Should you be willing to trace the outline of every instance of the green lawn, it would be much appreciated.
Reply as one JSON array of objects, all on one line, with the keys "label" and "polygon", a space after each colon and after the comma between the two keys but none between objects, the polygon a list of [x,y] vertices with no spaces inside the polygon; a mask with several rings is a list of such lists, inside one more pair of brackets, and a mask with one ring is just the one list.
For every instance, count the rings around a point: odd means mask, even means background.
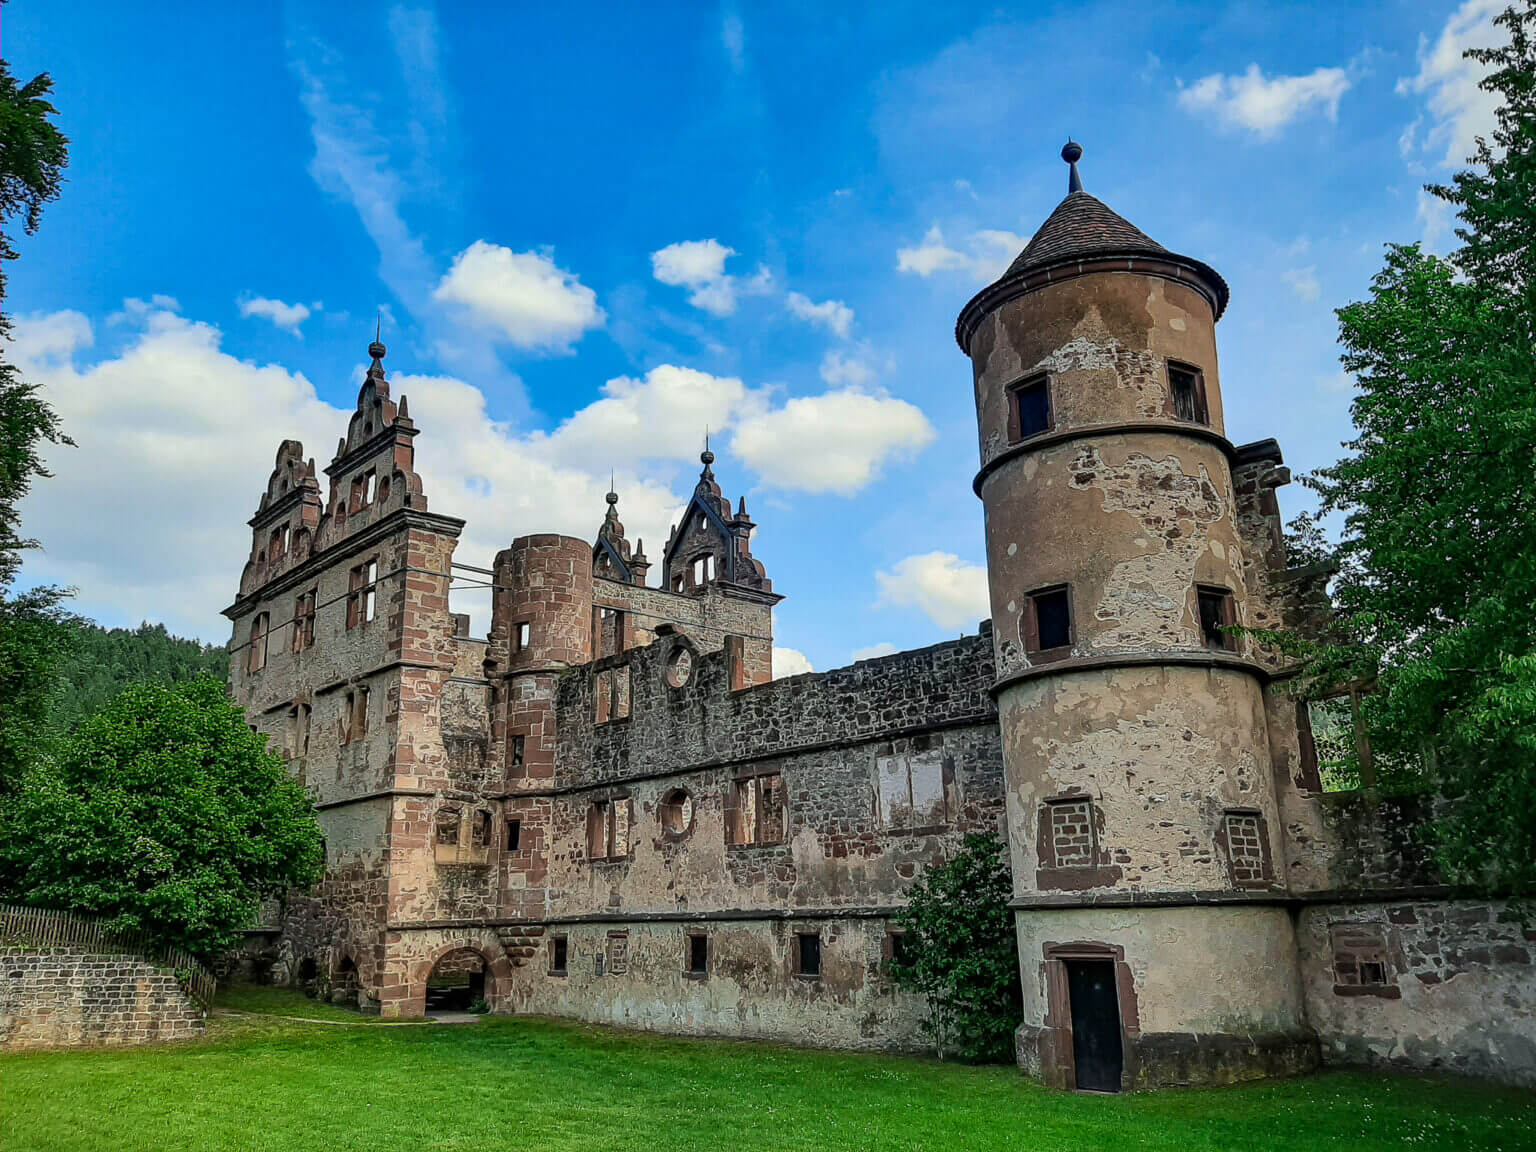
[{"label": "green lawn", "polygon": [[[1102,1097],[1050,1093],[1029,1085],[1010,1069],[965,1067],[915,1059],[818,1052],[758,1044],[673,1039],[546,1020],[489,1017],[469,1024],[418,1027],[340,1026],[225,1015],[212,1021],[207,1040],[152,1048],[21,1054],[0,1059],[0,1147],[9,1152],[37,1149],[143,1150],[401,1150],[581,1149],[1005,1149],[1016,1152],[1064,1149],[1283,1150],[1421,1148],[1515,1150],[1536,1148],[1536,1094],[1469,1083],[1349,1073],[1226,1089]],[[238,995],[241,1008],[346,1019],[345,1014],[290,993],[259,990]]]}]

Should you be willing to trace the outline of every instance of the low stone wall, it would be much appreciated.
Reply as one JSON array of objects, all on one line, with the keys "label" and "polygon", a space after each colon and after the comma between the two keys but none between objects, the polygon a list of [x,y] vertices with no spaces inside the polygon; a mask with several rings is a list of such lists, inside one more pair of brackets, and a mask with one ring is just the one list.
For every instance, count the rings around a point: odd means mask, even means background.
[{"label": "low stone wall", "polygon": [[1473,1075],[1517,1084],[1536,1085],[1536,932],[1501,917],[1503,905],[1476,901],[1406,901],[1374,904],[1332,904],[1306,908],[1299,917],[1298,938],[1308,1021],[1318,1034],[1325,1063],[1390,1066]]},{"label": "low stone wall", "polygon": [[94,954],[67,948],[22,949],[7,945],[0,949],[0,1048],[9,1051],[35,1048],[121,1045],[192,1038],[204,1032],[204,1012],[198,1003],[181,990],[173,970],[140,957],[126,954]]}]

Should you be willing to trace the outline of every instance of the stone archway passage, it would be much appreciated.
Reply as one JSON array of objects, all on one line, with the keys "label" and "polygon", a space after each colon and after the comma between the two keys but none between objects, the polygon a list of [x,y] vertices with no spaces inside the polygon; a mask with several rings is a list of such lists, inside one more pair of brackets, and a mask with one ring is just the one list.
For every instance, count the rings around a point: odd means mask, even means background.
[{"label": "stone archway passage", "polygon": [[474,949],[462,948],[445,954],[437,961],[428,980],[425,1001],[425,1010],[429,1013],[436,1011],[466,1011],[487,1000],[487,965],[481,954]]}]

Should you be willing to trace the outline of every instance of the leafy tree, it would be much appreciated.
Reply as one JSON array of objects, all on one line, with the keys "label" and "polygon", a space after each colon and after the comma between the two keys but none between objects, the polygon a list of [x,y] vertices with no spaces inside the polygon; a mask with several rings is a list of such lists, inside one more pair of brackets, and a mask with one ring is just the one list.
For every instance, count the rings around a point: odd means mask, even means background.
[{"label": "leafy tree", "polygon": [[13,792],[28,768],[49,750],[55,729],[55,707],[62,671],[76,662],[80,632],[76,620],[61,607],[62,594],[58,589],[42,587],[11,597],[0,597],[0,798]]},{"label": "leafy tree", "polygon": [[1322,511],[1345,516],[1335,585],[1336,633],[1310,650],[1309,687],[1315,691],[1350,683],[1376,686],[1362,700],[1382,786],[1433,789],[1446,798],[1427,830],[1444,871],[1452,881],[1525,899],[1536,896],[1536,407],[1536,0],[1526,0],[1497,18],[1510,35],[1509,45],[1467,53],[1492,68],[1482,87],[1503,97],[1492,140],[1480,140],[1470,169],[1432,192],[1458,206],[1460,249],[1444,260],[1415,246],[1391,246],[1368,299],[1339,310],[1344,363],[1360,388],[1351,413],[1359,435],[1345,446],[1352,454],[1308,480],[1322,495]]},{"label": "leafy tree", "polygon": [[206,674],[225,682],[229,665],[227,649],[171,635],[163,624],[141,623],[136,629],[106,628],[85,619],[73,620],[72,655],[60,664],[59,681],[52,705],[50,725],[66,734],[99,710],[124,687],[136,683],[174,684]]},{"label": "leafy tree", "polygon": [[240,929],[251,922],[261,899],[314,883],[322,869],[319,826],[302,788],[253,730],[218,680],[204,678],[172,686],[130,686],[67,740],[56,758],[35,763],[5,808],[6,834],[0,845],[0,895],[12,900],[110,917],[122,930],[147,929],[159,940],[211,958],[238,943]]},{"label": "leafy tree", "polygon": [[952,1053],[966,1062],[1012,1061],[1014,1033],[1023,1018],[1014,917],[1008,906],[1011,895],[1010,871],[1002,841],[995,833],[967,835],[961,851],[948,861],[928,867],[909,892],[909,904],[895,919],[906,931],[890,969],[897,984],[925,996],[930,1013],[923,1023],[941,1058]]}]

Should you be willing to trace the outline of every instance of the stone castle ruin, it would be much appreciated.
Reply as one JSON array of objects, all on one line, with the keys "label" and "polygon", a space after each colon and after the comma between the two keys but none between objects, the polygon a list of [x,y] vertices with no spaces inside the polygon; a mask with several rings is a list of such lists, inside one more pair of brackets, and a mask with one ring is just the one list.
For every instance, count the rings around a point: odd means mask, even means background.
[{"label": "stone castle ruin", "polygon": [[[252,551],[230,609],[234,695],[314,795],[326,841],[325,880],[286,901],[274,945],[282,978],[311,981],[389,1017],[416,1017],[450,984],[498,1012],[548,1014],[686,1034],[765,1037],[832,1047],[917,1048],[923,1007],[887,975],[906,886],[975,830],[1000,830],[1009,845],[1024,1002],[1018,1063],[1050,1085],[1111,1090],[1291,1073],[1325,1061],[1393,1063],[1536,1080],[1536,941],[1487,902],[1453,898],[1404,838],[1405,812],[1370,792],[1325,792],[1305,704],[1285,691],[1291,667],[1230,626],[1302,626],[1319,601],[1318,572],[1288,568],[1276,490],[1290,479],[1273,439],[1235,447],[1224,435],[1215,332],[1229,289],[1213,268],[1157,244],[1081,188],[1072,144],[1070,190],[1010,268],[962,309],[955,335],[973,364],[992,617],[976,635],[819,674],[772,680],[773,585],[749,546],[754,521],[722,493],[710,453],[650,582],[651,561],[627,540],[613,493],[593,541],[541,534],[514,539],[488,572],[454,563],[462,521],[433,510],[412,462],[416,424],[391,391],[379,342],[323,485],[299,443],[285,440],[254,518]],[[491,584],[491,629],[478,638],[448,604],[455,573]]]}]

